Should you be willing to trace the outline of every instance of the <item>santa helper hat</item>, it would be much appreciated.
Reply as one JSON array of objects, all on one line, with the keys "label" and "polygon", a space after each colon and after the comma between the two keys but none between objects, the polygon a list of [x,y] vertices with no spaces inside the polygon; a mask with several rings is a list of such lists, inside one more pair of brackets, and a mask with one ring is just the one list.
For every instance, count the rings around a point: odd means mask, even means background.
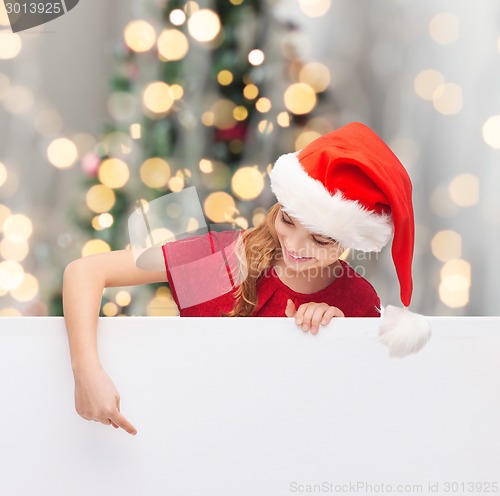
[{"label": "santa helper hat", "polygon": [[354,122],[318,138],[300,151],[283,155],[277,160],[270,174],[271,189],[286,212],[297,219],[303,226],[312,231],[336,239],[343,247],[369,252],[378,252],[388,243],[393,233],[392,256],[400,286],[400,295],[404,308],[389,306],[383,308],[378,340],[387,346],[391,356],[402,357],[420,350],[431,337],[430,325],[423,317],[408,310],[412,294],[412,263],[414,244],[414,218],[412,202],[412,184],[405,168],[386,144],[373,131],[363,124]]}]

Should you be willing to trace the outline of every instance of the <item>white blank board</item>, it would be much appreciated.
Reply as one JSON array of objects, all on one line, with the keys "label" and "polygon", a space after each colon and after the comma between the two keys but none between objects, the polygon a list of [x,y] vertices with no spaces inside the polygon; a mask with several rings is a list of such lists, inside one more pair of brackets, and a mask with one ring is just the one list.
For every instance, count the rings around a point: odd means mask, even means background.
[{"label": "white blank board", "polygon": [[[148,496],[277,496],[295,494],[495,494],[500,488],[500,318],[430,318],[434,336],[420,353],[402,359],[389,357],[386,348],[375,341],[379,319],[335,319],[315,336],[302,331],[288,318],[201,318],[155,317],[99,318],[98,345],[102,363],[121,395],[121,412],[137,427],[137,436],[79,417],[74,408],[74,384],[63,317],[0,318],[0,417],[1,433],[0,495],[83,496],[93,495]],[[480,484],[472,493],[470,483]]]}]

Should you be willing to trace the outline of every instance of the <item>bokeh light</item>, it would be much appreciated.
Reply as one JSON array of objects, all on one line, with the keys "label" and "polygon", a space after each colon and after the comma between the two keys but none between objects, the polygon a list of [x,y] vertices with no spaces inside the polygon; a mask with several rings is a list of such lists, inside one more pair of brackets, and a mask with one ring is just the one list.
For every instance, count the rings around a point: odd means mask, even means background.
[{"label": "bokeh light", "polygon": [[259,94],[259,90],[257,86],[251,83],[247,84],[243,90],[243,94],[244,96],[247,100],[251,100],[255,99],[258,95]]},{"label": "bokeh light", "polygon": [[180,60],[185,57],[189,50],[189,43],[187,37],[180,31],[176,29],[164,29],[158,39],[158,49],[160,60],[165,61],[171,61]]},{"label": "bokeh light", "polygon": [[219,34],[221,27],[220,21],[218,15],[213,11],[209,9],[201,9],[191,15],[188,20],[188,30],[191,36],[196,40],[200,42],[207,42],[212,40]]},{"label": "bokeh light", "polygon": [[127,24],[124,30],[124,36],[125,42],[130,49],[136,52],[145,52],[151,49],[155,43],[156,39],[156,34],[155,30],[151,24],[144,20],[133,20]]},{"label": "bokeh light", "polygon": [[121,290],[116,294],[115,299],[116,303],[122,307],[128,306],[131,302],[131,295],[129,291],[123,290]]},{"label": "bokeh light", "polygon": [[432,40],[441,45],[446,45],[454,43],[459,38],[459,19],[455,14],[447,12],[442,12],[433,16],[429,23],[429,34]]},{"label": "bokeh light", "polygon": [[31,221],[26,215],[20,214],[15,214],[10,216],[4,221],[3,226],[3,230],[5,238],[14,243],[20,243],[24,242],[28,240],[32,234],[33,230],[33,226]]},{"label": "bokeh light", "polygon": [[225,192],[213,192],[207,196],[204,202],[204,210],[207,216],[214,222],[218,222],[222,223],[227,222],[232,222],[236,213],[238,213],[235,203],[234,198]]},{"label": "bokeh light", "polygon": [[435,90],[439,87],[445,82],[445,78],[441,72],[435,69],[425,69],[420,72],[415,78],[414,83],[414,88],[417,95],[421,98],[425,100],[432,101]]},{"label": "bokeh light", "polygon": [[201,159],[199,163],[199,167],[200,171],[206,174],[212,173],[214,169],[213,168],[213,164],[211,160],[205,159]]},{"label": "bokeh light", "polygon": [[244,121],[248,116],[248,110],[243,106],[238,106],[234,108],[233,114],[234,118],[238,121]]},{"label": "bokeh light", "polygon": [[128,165],[119,159],[115,158],[108,158],[102,162],[98,170],[98,179],[106,186],[113,189],[122,188],[128,182],[130,175]]},{"label": "bokeh light", "polygon": [[135,123],[130,125],[130,134],[131,138],[136,140],[140,139],[142,135],[141,124],[137,123]]},{"label": "bokeh light", "polygon": [[226,130],[227,129],[231,129],[236,123],[234,116],[234,111],[236,107],[235,103],[230,100],[226,99],[220,99],[215,102],[212,107],[211,110],[214,116],[213,125],[220,129]]},{"label": "bokeh light", "polygon": [[262,192],[264,188],[264,179],[263,175],[256,166],[250,167],[248,166],[239,168],[232,177],[231,184],[232,190],[237,197],[244,200],[251,200],[257,198]]},{"label": "bokeh light", "polygon": [[262,113],[266,113],[270,111],[272,107],[272,105],[270,99],[264,97],[260,98],[259,98],[255,104],[257,111],[261,112]]},{"label": "bokeh light", "polygon": [[273,132],[274,126],[272,122],[268,120],[262,120],[258,123],[257,127],[258,131],[263,134],[270,134]]},{"label": "bokeh light", "polygon": [[174,84],[169,87],[170,93],[173,99],[175,100],[179,100],[183,97],[184,93],[184,90],[182,86],[178,84]]},{"label": "bokeh light", "polygon": [[479,201],[479,178],[473,174],[460,174],[451,181],[449,188],[449,192],[451,200],[461,207],[470,207],[476,205]]},{"label": "bokeh light", "polygon": [[450,308],[458,308],[466,306],[469,301],[469,291],[471,283],[471,266],[467,261],[460,259],[451,259],[445,263],[441,270],[441,282],[439,286],[439,295],[442,302]]},{"label": "bokeh light", "polygon": [[220,84],[224,86],[230,85],[233,81],[234,78],[232,73],[228,70],[225,69],[218,72],[217,79],[219,83]]},{"label": "bokeh light", "polygon": [[16,85],[14,86],[10,86],[6,91],[3,104],[6,111],[7,111],[14,115],[26,113],[31,109],[35,101],[33,93],[31,90],[23,86]]},{"label": "bokeh light", "polygon": [[284,94],[284,102],[287,109],[291,112],[298,115],[306,114],[312,111],[315,106],[317,101],[316,94],[309,84],[301,83],[294,83],[287,88]]},{"label": "bokeh light", "polygon": [[323,16],[327,13],[331,6],[331,0],[299,0],[299,6],[303,13],[310,17],[319,17]]},{"label": "bokeh light", "polygon": [[150,83],[146,86],[143,92],[143,103],[146,110],[148,110],[154,114],[164,115],[170,110],[174,102],[169,86],[165,83],[160,81]]},{"label": "bokeh light", "polygon": [[322,135],[316,131],[310,130],[305,130],[300,133],[297,137],[295,141],[295,151],[301,150],[318,138]]},{"label": "bokeh light", "polygon": [[500,115],[494,115],[487,119],[482,128],[482,133],[484,141],[491,147],[495,149],[500,149]]},{"label": "bokeh light", "polygon": [[263,63],[265,59],[265,55],[263,51],[258,49],[253,49],[255,50],[250,51],[248,55],[248,60],[250,64],[254,66],[258,66],[262,64]]},{"label": "bokeh light", "polygon": [[78,151],[76,145],[70,140],[66,138],[59,138],[52,141],[47,148],[47,158],[52,165],[60,169],[72,167],[78,158]]},{"label": "bokeh light", "polygon": [[32,300],[36,297],[39,292],[39,286],[38,281],[35,276],[29,273],[24,273],[24,276],[20,284],[15,288],[10,291],[13,298],[20,302],[24,302]]},{"label": "bokeh light", "polygon": [[112,302],[106,302],[102,307],[102,311],[104,315],[105,316],[109,317],[116,316],[118,312],[118,308],[116,304]]},{"label": "bokeh light", "polygon": [[286,112],[283,111],[278,114],[277,119],[278,125],[284,128],[289,127],[290,125],[290,115]]},{"label": "bokeh light", "polygon": [[453,115],[459,113],[462,109],[463,92],[461,87],[454,83],[443,83],[437,87],[433,94],[433,104],[435,109],[440,113],[444,115]]},{"label": "bokeh light", "polygon": [[116,198],[115,197],[114,191],[110,188],[102,184],[98,184],[93,186],[86,192],[86,202],[89,209],[96,213],[103,213],[108,211],[114,206]]},{"label": "bokeh light", "polygon": [[148,316],[175,316],[179,315],[178,309],[172,297],[169,289],[165,287],[159,287],[156,292],[155,295],[147,305],[146,314]]},{"label": "bokeh light", "polygon": [[108,243],[103,240],[99,239],[93,239],[86,242],[82,248],[81,252],[81,256],[84,257],[89,256],[95,254],[107,252],[111,251],[111,248]]},{"label": "bokeh light", "polygon": [[0,37],[1,41],[0,48],[0,59],[6,60],[15,58],[20,52],[22,48],[22,43],[21,38],[18,34],[14,33],[13,34],[10,30],[0,29]]},{"label": "bokeh light", "polygon": [[140,176],[143,183],[152,188],[164,188],[167,184],[171,174],[170,167],[167,161],[158,157],[153,157],[144,161],[140,169]]},{"label": "bokeh light", "polygon": [[435,257],[444,262],[461,257],[462,243],[461,235],[452,230],[442,230],[435,234],[432,240],[431,245],[432,252]]},{"label": "bokeh light", "polygon": [[5,166],[1,161],[0,164],[0,188],[4,185],[7,179],[7,170]]},{"label": "bokeh light", "polygon": [[177,175],[173,177],[171,177],[168,181],[168,188],[173,192],[178,192],[184,189],[185,183],[184,178]]},{"label": "bokeh light", "polygon": [[266,215],[266,210],[262,207],[258,207],[256,208],[255,208],[252,214],[252,224],[255,228],[256,227],[262,223],[265,219]]},{"label": "bokeh light", "polygon": [[319,93],[325,91],[328,87],[331,80],[330,71],[325,65],[318,62],[310,62],[305,65],[300,71],[299,76],[299,81],[308,85],[316,92]]},{"label": "bokeh light", "polygon": [[16,288],[22,283],[24,276],[24,270],[22,266],[17,262],[11,260],[7,260],[0,263],[0,288],[11,291]]},{"label": "bokeh light", "polygon": [[0,243],[0,256],[6,260],[11,260],[19,262],[25,259],[29,252],[29,245],[27,241],[16,242],[16,243],[4,237]]},{"label": "bokeh light", "polygon": [[170,12],[170,13],[169,17],[170,21],[173,25],[179,26],[183,24],[186,20],[186,16],[184,12],[180,9],[175,9]]}]

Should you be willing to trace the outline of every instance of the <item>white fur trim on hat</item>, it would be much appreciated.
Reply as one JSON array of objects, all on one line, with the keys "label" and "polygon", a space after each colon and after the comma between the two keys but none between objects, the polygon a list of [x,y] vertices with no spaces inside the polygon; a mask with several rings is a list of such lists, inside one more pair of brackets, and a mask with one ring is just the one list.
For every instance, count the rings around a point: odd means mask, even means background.
[{"label": "white fur trim on hat", "polygon": [[322,182],[313,178],[304,170],[297,157],[298,152],[283,155],[279,157],[270,173],[271,188],[277,199],[287,213],[294,217],[307,229],[319,234],[334,238],[344,247],[369,252],[373,251],[378,252],[388,243],[392,233],[392,215],[380,214],[367,210],[361,203],[345,198],[339,190],[333,195],[326,189]]}]

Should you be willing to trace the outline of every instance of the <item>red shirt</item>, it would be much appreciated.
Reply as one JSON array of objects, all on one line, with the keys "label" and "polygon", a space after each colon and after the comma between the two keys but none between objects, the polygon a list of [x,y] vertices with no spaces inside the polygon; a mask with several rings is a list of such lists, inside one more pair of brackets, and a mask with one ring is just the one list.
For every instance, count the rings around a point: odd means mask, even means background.
[{"label": "red shirt", "polygon": [[[285,317],[285,310],[289,297],[294,303],[297,310],[301,304],[311,302],[323,303],[340,308],[346,317],[380,317],[380,299],[371,284],[359,274],[346,262],[340,260],[342,270],[338,271],[338,277],[327,287],[317,292],[308,294],[296,292],[287,286],[281,281],[272,267],[260,277],[257,283],[258,302],[255,310],[252,315],[258,317]],[[187,307],[181,308],[167,258],[167,251],[164,244],[162,248],[165,262],[167,277],[174,300],[182,317],[219,317],[221,312],[228,312],[233,308],[235,301],[232,294],[236,291],[237,286],[221,295],[204,302]],[[213,249],[212,236],[204,235],[198,239],[203,242],[202,249],[208,248],[208,253],[214,253]],[[201,276],[196,282],[192,280],[186,282],[193,285],[193,291],[197,290],[199,286],[210,284],[210,281],[203,281]],[[169,242],[168,253],[173,254],[172,249],[177,242]],[[185,249],[179,254],[185,257]]]}]

